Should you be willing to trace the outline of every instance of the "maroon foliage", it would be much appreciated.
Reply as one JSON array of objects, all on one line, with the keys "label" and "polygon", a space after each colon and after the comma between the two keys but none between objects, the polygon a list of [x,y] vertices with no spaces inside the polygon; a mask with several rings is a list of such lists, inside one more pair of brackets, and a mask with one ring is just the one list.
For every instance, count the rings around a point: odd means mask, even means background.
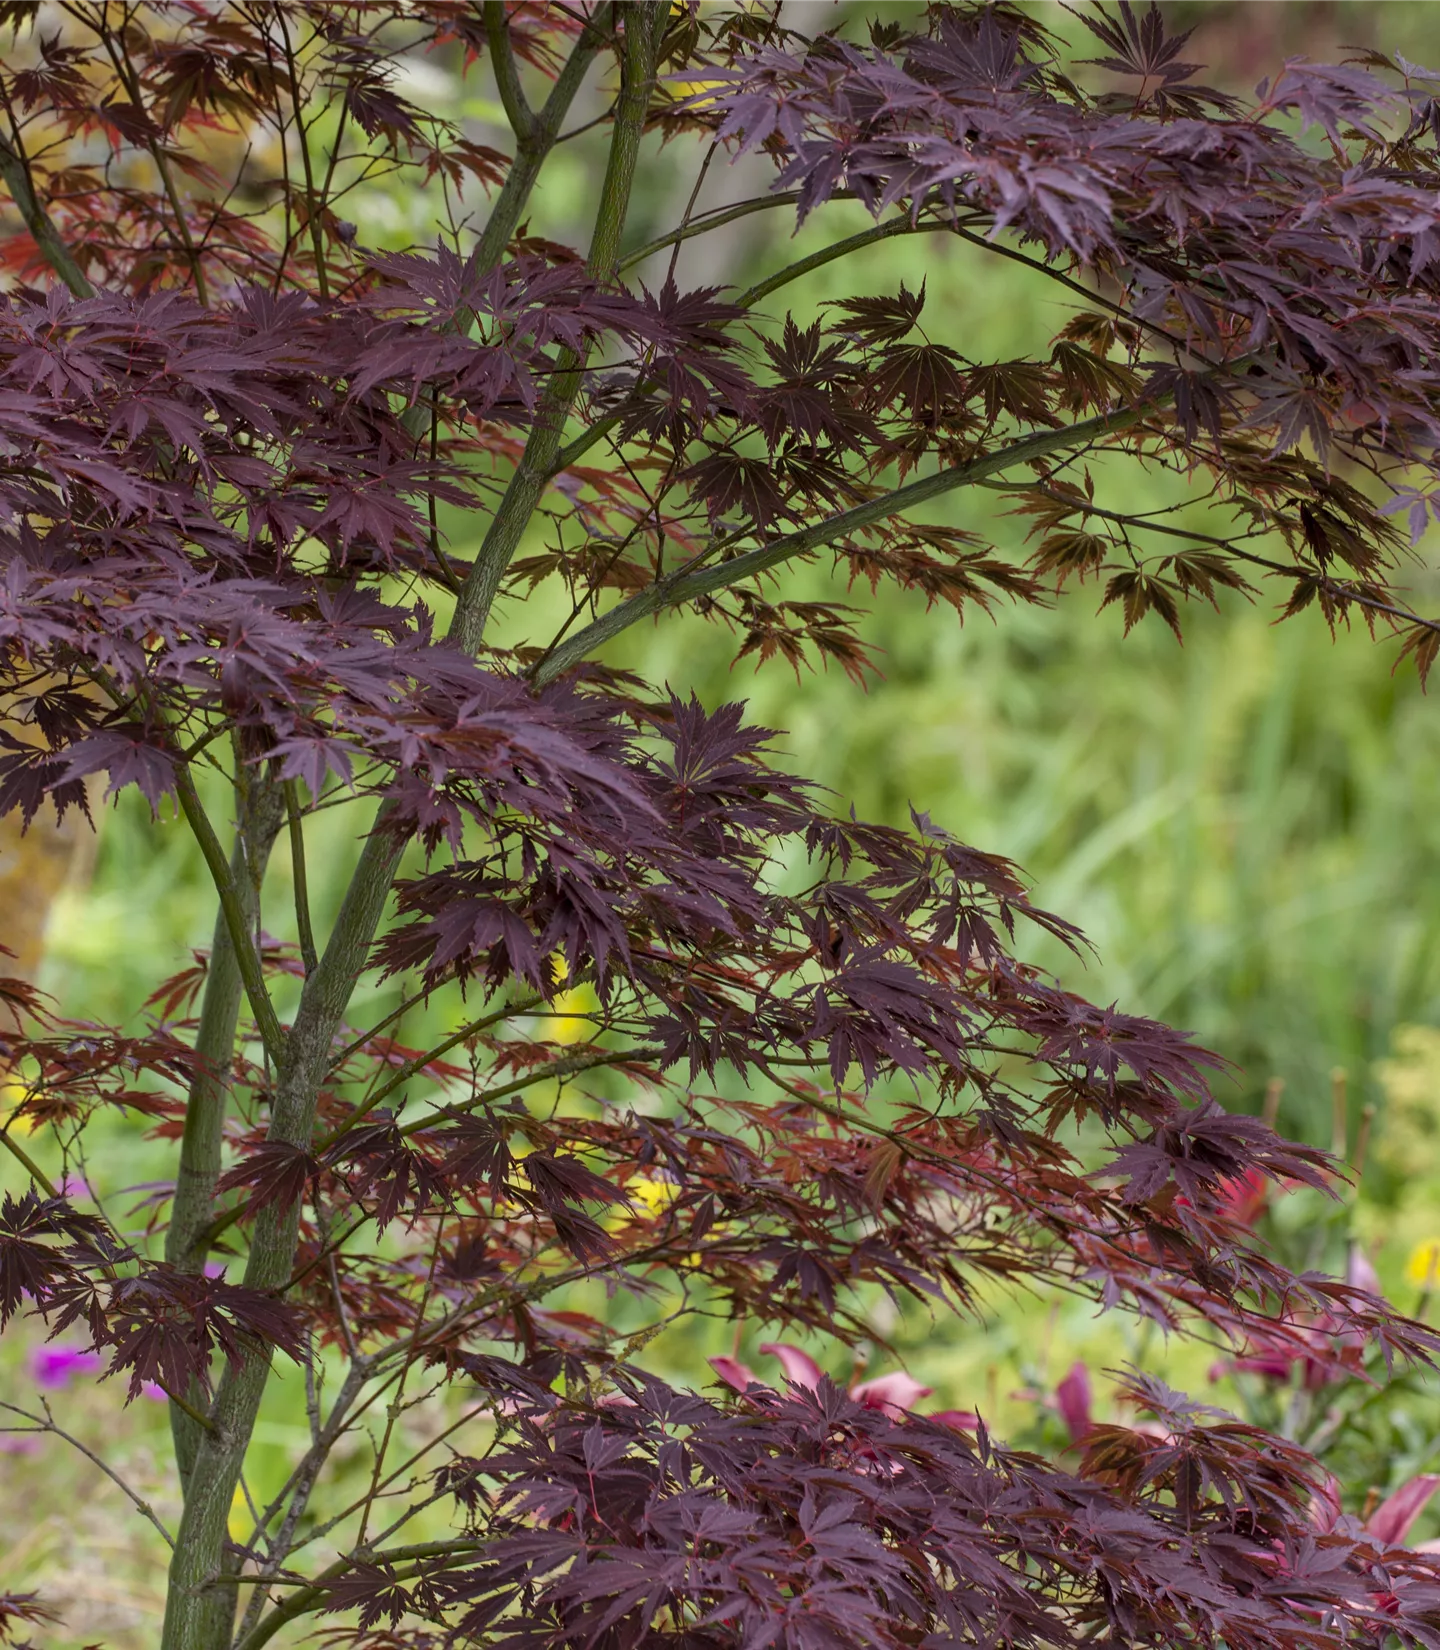
[{"label": "maroon foliage", "polygon": [[[860,1345],[874,1295],[975,1312],[995,1283],[1074,1292],[1324,1381],[1355,1366],[1361,1346],[1429,1360],[1440,1341],[1355,1282],[1286,1271],[1252,1230],[1268,1185],[1330,1186],[1335,1166],[1210,1097],[1217,1058],[1167,1026],[1082,1000],[1025,960],[1031,934],[1080,944],[1002,858],[963,846],[920,811],[903,828],[860,821],[778,761],[771,732],[591,657],[625,627],[685,603],[736,630],[740,654],[873,670],[855,606],[776,593],[766,575],[826,550],[854,594],[888,581],[962,613],[1096,579],[1126,628],[1277,578],[1285,605],[1394,634],[1425,675],[1440,635],[1393,584],[1406,541],[1440,511],[1440,216],[1435,85],[1413,66],[1288,64],[1247,107],[1200,84],[1155,10],[1086,14],[1110,91],[1078,86],[1030,12],[950,4],[849,37],[789,33],[778,8],[408,4],[206,7],[68,7],[56,36],[25,35],[31,7],[0,6],[18,41],[0,77],[6,295],[0,302],[0,808],[35,824],[134,787],[155,814],[182,813],[216,887],[215,948],[149,994],[143,1033],[58,1019],[20,982],[0,982],[17,1111],[66,1162],[96,1112],[149,1118],[177,1156],[148,1233],[128,1241],[44,1182],[0,1207],[0,1310],[87,1332],[110,1372],[169,1392],[182,1493],[164,1650],[205,1650],[258,1645],[309,1612],[355,1613],[332,1641],[578,1650],[1196,1643],[1293,1650],[1359,1637],[1437,1643],[1440,1583],[1432,1558],[1403,1549],[1410,1503],[1366,1527],[1344,1517],[1302,1451],[1134,1375],[1126,1393],[1152,1420],[1096,1425],[1083,1367],[1055,1395],[1076,1447],[1061,1465],[1006,1449],[971,1410],[916,1413],[924,1388],[897,1371],[842,1388],[784,1342],[785,1393],[727,1357],[713,1398],[675,1389],[645,1367],[648,1340],[688,1314]],[[648,127],[680,154],[764,156],[773,191],[667,229],[647,257],[748,213],[858,198],[877,225],[742,291],[637,280],[626,225],[635,154]],[[924,280],[792,316],[774,298],[806,269],[890,236],[951,237],[1061,283],[1082,304],[1042,360],[996,360],[932,335]],[[245,1543],[224,1533],[274,1352],[306,1366],[313,1441]],[[452,214],[436,251],[374,252],[346,199],[377,171],[491,200],[483,230]],[[514,135],[513,159],[403,95],[394,70],[419,54],[491,73]],[[589,248],[564,248],[525,228],[533,183],[559,137],[596,142],[597,224]],[[1218,504],[1213,535],[1097,495],[1091,453],[1193,477]],[[1004,488],[1039,540],[1023,566],[969,531],[910,512],[978,482]],[[386,1414],[369,1493],[322,1532],[341,1558],[313,1564],[312,1520],[337,1448]],[[360,848],[332,931],[313,933],[305,852],[340,805]],[[464,1380],[475,1411],[397,1466],[395,1432],[414,1390]],[[509,650],[485,638],[490,607],[544,588],[571,610],[558,635],[537,618]],[[562,134],[571,98],[599,56],[614,106]],[[413,1047],[395,1022],[433,1000],[461,1017],[451,1035]],[[439,1500],[454,1509],[454,1540],[405,1544],[404,1525]],[[368,1025],[351,1000],[362,976],[406,994]],[[275,848],[291,855],[292,912],[263,877]],[[0,1636],[36,1607],[6,1594]]]}]

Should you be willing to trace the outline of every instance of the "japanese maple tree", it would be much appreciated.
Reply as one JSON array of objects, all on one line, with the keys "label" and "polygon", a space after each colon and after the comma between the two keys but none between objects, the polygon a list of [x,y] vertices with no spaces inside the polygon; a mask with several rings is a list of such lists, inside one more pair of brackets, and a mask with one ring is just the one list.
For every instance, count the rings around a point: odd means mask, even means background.
[{"label": "japanese maple tree", "polygon": [[[1366,623],[1427,672],[1440,625],[1411,610],[1395,578],[1440,494],[1440,87],[1412,64],[1282,65],[1246,104],[1203,85],[1154,10],[1076,12],[1094,61],[1074,70],[1030,11],[948,4],[801,39],[773,5],[69,0],[0,8],[15,37],[0,74],[5,296],[0,306],[1,808],[45,822],[131,787],[192,832],[215,886],[215,938],[202,967],[156,985],[140,1030],[65,1019],[21,980],[7,982],[3,1057],[23,1095],[0,1136],[28,1185],[0,1208],[0,1312],[85,1338],[124,1399],[152,1382],[167,1394],[184,1509],[172,1545],[164,1650],[249,1649],[321,1626],[331,1642],[583,1649],[1223,1643],[1235,1650],[1440,1638],[1440,1572],[1382,1522],[1344,1516],[1301,1450],[1133,1374],[1137,1426],[1090,1426],[1064,1466],[1009,1450],[973,1412],[926,1413],[906,1377],[840,1387],[781,1339],[781,1375],[722,1358],[679,1391],[646,1367],[649,1338],[689,1312],[858,1345],[876,1293],[963,1313],[996,1281],[1069,1291],[1246,1348],[1349,1368],[1360,1343],[1426,1359],[1437,1338],[1355,1283],[1285,1271],[1235,1214],[1236,1184],[1329,1181],[1332,1165],[1210,1098],[1213,1057],[1162,1025],[1085,1002],[1024,961],[1027,931],[1077,938],[1030,902],[1014,869],[916,813],[908,830],[863,822],[783,765],[745,714],[605,665],[602,643],[683,607],[735,628],[741,653],[866,669],[861,608],[786,598],[785,568],[818,557],[862,596],[887,581],[952,609],[1037,600],[1089,577],[1129,627],[1277,580],[1285,611]],[[1074,312],[1044,359],[993,360],[924,326],[925,286],[847,292],[846,254],[903,236],[959,239],[1063,285]],[[738,291],[636,279],[656,256],[761,211],[812,218],[843,198],[875,220]],[[88,1121],[119,1109],[174,1150],[162,1236],[128,1236],[72,1181]],[[243,1541],[227,1529],[267,1383],[283,1363],[306,1379],[312,1441]],[[403,96],[396,66],[431,51],[489,80],[513,132],[505,152]],[[345,209],[377,172],[434,193],[434,247],[382,254]],[[545,167],[572,136],[597,156],[591,235],[572,249],[530,227]],[[1024,566],[922,507],[978,485],[1003,489],[1037,529]],[[658,135],[697,184],[688,210],[645,244],[628,228],[638,159]],[[311,918],[306,853],[335,809],[353,817],[354,867],[329,932]],[[1213,531],[1126,508],[1125,463],[1169,469],[1209,492]],[[475,1400],[448,1432],[407,1455],[396,1440],[407,1406],[455,1381]],[[699,180],[743,153],[764,157],[774,186],[701,212]],[[464,991],[464,1024],[432,1047],[397,1040],[414,1005]],[[647,1326],[622,1333],[565,1306],[588,1279],[639,1303]],[[353,1506],[323,1498],[336,1459],[374,1423],[374,1470]],[[789,315],[786,285],[831,262],[838,302]],[[354,1011],[359,982],[400,981],[401,1006],[376,1024]],[[580,1039],[552,1035],[557,991],[593,991]],[[0,1636],[44,1607],[6,1594]],[[499,601],[522,638],[502,648],[488,622]],[[413,1539],[440,1506],[450,1535]]]}]

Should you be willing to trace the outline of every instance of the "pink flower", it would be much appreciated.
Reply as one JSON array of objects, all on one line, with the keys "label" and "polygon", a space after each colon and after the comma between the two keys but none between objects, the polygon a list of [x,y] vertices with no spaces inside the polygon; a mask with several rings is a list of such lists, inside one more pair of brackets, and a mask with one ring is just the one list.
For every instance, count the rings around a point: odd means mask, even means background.
[{"label": "pink flower", "polygon": [[917,1381],[907,1373],[900,1371],[860,1382],[851,1386],[849,1395],[864,1406],[880,1410],[894,1419],[913,1410],[918,1399],[931,1395],[933,1390]]},{"label": "pink flower", "polygon": [[74,1375],[90,1376],[98,1373],[102,1366],[102,1360],[97,1353],[61,1344],[49,1344],[32,1350],[29,1359],[31,1374],[41,1387],[54,1390],[66,1387]]},{"label": "pink flower", "polygon": [[24,1433],[2,1433],[0,1437],[0,1454],[16,1456],[32,1456],[39,1453],[41,1446],[41,1440],[32,1434]]},{"label": "pink flower", "polygon": [[[1440,1474],[1422,1474],[1411,1478],[1376,1507],[1362,1526],[1363,1533],[1384,1546],[1402,1545],[1413,1526],[1440,1486]],[[1330,1534],[1343,1517],[1338,1482],[1331,1476],[1312,1499],[1309,1514],[1311,1522],[1321,1534]],[[1416,1551],[1440,1552],[1440,1541],[1419,1544]]]},{"label": "pink flower", "polygon": [[[1387,1545],[1401,1545],[1440,1484],[1440,1474],[1423,1474],[1410,1479],[1376,1508],[1364,1525],[1365,1532],[1376,1540]],[[1433,1551],[1437,1544],[1427,1542],[1418,1550]]]},{"label": "pink flower", "polygon": [[965,1432],[975,1433],[980,1424],[980,1418],[977,1412],[957,1410],[928,1411],[924,1417],[930,1421],[940,1423]]},{"label": "pink flower", "polygon": [[1378,1298],[1382,1297],[1381,1283],[1374,1266],[1357,1241],[1352,1241],[1348,1252],[1345,1282],[1352,1287],[1360,1289]]},{"label": "pink flower", "polygon": [[[851,1384],[849,1395],[865,1407],[879,1410],[895,1420],[912,1411],[917,1401],[933,1391],[902,1371]],[[789,1383],[813,1391],[817,1390],[823,1378],[823,1372],[815,1360],[802,1350],[786,1343],[763,1343],[759,1350],[777,1358]],[[748,1366],[731,1357],[716,1357],[708,1360],[723,1382],[742,1393],[752,1386],[763,1385]],[[948,1411],[937,1417],[948,1424],[959,1425],[962,1413],[973,1421],[968,1412]]]},{"label": "pink flower", "polygon": [[1077,1361],[1056,1387],[1054,1405],[1069,1433],[1072,1444],[1080,1444],[1094,1428],[1091,1411],[1092,1392],[1087,1367],[1083,1361]]},{"label": "pink flower", "polygon": [[1254,1336],[1240,1357],[1217,1361],[1209,1370],[1212,1381],[1232,1372],[1252,1373],[1277,1382],[1288,1381],[1298,1365],[1304,1390],[1314,1392],[1359,1374],[1364,1344],[1356,1334],[1337,1331],[1328,1320],[1323,1319],[1290,1327],[1289,1333]]},{"label": "pink flower", "polygon": [[154,1402],[168,1402],[168,1396],[164,1389],[155,1382],[146,1380],[141,1383],[141,1395],[148,1400]]}]

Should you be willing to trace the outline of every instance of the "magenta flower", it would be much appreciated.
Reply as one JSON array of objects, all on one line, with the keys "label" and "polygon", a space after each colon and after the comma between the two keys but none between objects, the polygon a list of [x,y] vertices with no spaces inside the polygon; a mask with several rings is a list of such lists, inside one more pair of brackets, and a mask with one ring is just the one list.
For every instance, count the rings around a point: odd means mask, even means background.
[{"label": "magenta flower", "polygon": [[74,1375],[90,1376],[99,1373],[103,1362],[97,1353],[61,1344],[49,1344],[32,1350],[29,1359],[30,1372],[40,1387],[53,1390],[66,1387]]},{"label": "magenta flower", "polygon": [[[1440,1474],[1423,1474],[1410,1479],[1378,1506],[1364,1524],[1365,1533],[1388,1545],[1401,1545],[1440,1484]],[[1437,1543],[1425,1543],[1418,1550],[1435,1551]]]},{"label": "magenta flower", "polygon": [[[1361,1527],[1364,1534],[1386,1546],[1402,1545],[1413,1526],[1440,1486],[1440,1474],[1422,1474],[1411,1478],[1376,1507]],[[1337,1482],[1331,1477],[1312,1500],[1310,1511],[1311,1522],[1323,1535],[1332,1532],[1343,1517]],[[1440,1550],[1440,1541],[1419,1544],[1416,1551],[1433,1552]]]},{"label": "magenta flower", "polygon": [[42,1441],[31,1433],[2,1433],[0,1437],[0,1455],[23,1456],[32,1456],[39,1453]]},{"label": "magenta flower", "polygon": [[1072,1444],[1080,1444],[1094,1428],[1091,1410],[1092,1392],[1087,1367],[1083,1361],[1077,1361],[1056,1387],[1054,1399],[1054,1406],[1068,1430]]}]

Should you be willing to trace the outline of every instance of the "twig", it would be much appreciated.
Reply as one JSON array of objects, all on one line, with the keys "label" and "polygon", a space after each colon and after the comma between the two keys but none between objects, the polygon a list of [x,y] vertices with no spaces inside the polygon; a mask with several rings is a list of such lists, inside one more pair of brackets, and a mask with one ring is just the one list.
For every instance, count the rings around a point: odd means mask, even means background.
[{"label": "twig", "polygon": [[53,1433],[69,1444],[90,1461],[115,1484],[158,1532],[173,1551],[174,1539],[149,1504],[120,1477],[118,1473],[84,1444],[55,1423],[48,1401],[42,1397],[40,1401],[44,1412],[43,1420],[11,1403],[0,1401],[0,1409],[7,1410],[32,1424],[30,1428],[0,1428],[0,1432],[20,1432],[31,1430]]}]

